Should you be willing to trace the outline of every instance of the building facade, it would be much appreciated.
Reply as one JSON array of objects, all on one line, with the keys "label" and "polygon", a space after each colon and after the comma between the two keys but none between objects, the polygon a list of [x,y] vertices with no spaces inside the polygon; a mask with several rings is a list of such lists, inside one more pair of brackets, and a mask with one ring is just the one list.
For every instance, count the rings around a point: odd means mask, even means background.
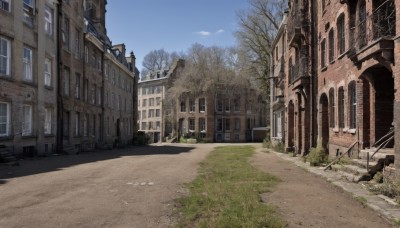
[{"label": "building facade", "polygon": [[43,155],[58,152],[64,153],[77,152],[103,146],[107,143],[116,141],[105,138],[105,122],[104,89],[105,85],[104,64],[106,60],[111,60],[117,69],[124,72],[126,87],[107,87],[120,96],[124,106],[124,111],[111,114],[116,122],[121,118],[121,133],[126,137],[116,140],[120,144],[128,144],[135,137],[136,115],[134,111],[137,84],[135,82],[135,65],[133,53],[128,63],[125,57],[117,54],[106,33],[105,24],[106,1],[102,0],[92,1],[87,0],[73,1],[32,0],[16,1],[2,0],[0,4],[0,18],[2,22],[0,28],[0,147],[5,147],[14,154],[21,156]]},{"label": "building facade", "polygon": [[[386,155],[395,154],[397,157],[400,146],[399,105],[400,96],[398,90],[400,83],[398,58],[399,54],[399,16],[400,4],[395,0],[381,1],[294,1],[289,1],[289,10],[286,24],[287,38],[281,42],[287,42],[287,48],[284,52],[284,67],[287,74],[285,85],[285,144],[288,150],[292,149],[302,154],[307,153],[310,146],[315,146],[319,143],[333,157],[350,150],[350,155],[354,158],[364,158],[380,147],[386,148],[380,152]],[[276,94],[278,84],[276,83],[280,52],[276,51],[274,58],[275,63],[272,87]],[[282,25],[274,44],[274,48],[278,49],[283,28]],[[276,96],[272,95],[272,105],[277,100]],[[398,169],[400,161],[395,160]]]},{"label": "building facade", "polygon": [[138,84],[138,124],[139,130],[145,132],[150,138],[150,142],[160,142],[173,135],[174,133],[173,129],[174,121],[171,117],[175,110],[171,108],[169,104],[165,103],[167,91],[172,85],[174,80],[178,77],[179,73],[184,67],[184,60],[176,60],[170,68],[166,68],[155,72],[151,72],[143,77]]}]

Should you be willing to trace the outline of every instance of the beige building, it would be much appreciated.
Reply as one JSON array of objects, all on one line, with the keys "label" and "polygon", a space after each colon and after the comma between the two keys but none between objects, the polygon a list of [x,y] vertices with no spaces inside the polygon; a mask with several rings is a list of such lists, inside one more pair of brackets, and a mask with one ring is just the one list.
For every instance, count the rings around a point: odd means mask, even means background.
[{"label": "beige building", "polygon": [[[0,6],[0,147],[20,156],[31,156],[49,154],[55,152],[74,153],[79,151],[127,144],[131,143],[136,134],[136,104],[137,84],[135,78],[135,59],[133,52],[127,61],[124,44],[113,46],[106,33],[105,24],[106,1],[79,0],[75,1],[31,0],[18,1],[2,0]],[[118,101],[117,110],[105,106],[105,91],[115,96]],[[116,72],[117,84],[111,84],[105,74],[106,67]],[[107,134],[106,128],[111,134]]]},{"label": "beige building", "polygon": [[0,6],[0,124],[0,146],[9,148],[12,152],[29,156],[45,153],[50,153],[55,150],[56,142],[56,136],[57,76],[56,68],[57,62],[57,43],[56,30],[57,20],[54,16],[57,9],[57,1],[49,0],[33,1],[26,0],[20,1],[2,0]]},{"label": "beige building", "polygon": [[144,131],[149,135],[151,142],[158,142],[173,134],[173,123],[170,117],[172,110],[162,103],[164,102],[167,90],[171,86],[173,81],[176,77],[178,71],[184,67],[184,60],[178,60],[169,68],[150,73],[141,79],[138,84],[138,126],[140,131]]}]

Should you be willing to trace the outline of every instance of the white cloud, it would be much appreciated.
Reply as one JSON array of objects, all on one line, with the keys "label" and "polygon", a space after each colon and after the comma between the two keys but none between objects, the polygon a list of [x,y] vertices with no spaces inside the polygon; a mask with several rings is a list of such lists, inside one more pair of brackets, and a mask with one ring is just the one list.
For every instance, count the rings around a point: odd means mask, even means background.
[{"label": "white cloud", "polygon": [[196,34],[203,36],[209,36],[212,34],[210,32],[206,31],[199,31],[201,32],[196,32]]},{"label": "white cloud", "polygon": [[218,34],[226,32],[222,29],[219,29],[216,33],[217,34]]}]

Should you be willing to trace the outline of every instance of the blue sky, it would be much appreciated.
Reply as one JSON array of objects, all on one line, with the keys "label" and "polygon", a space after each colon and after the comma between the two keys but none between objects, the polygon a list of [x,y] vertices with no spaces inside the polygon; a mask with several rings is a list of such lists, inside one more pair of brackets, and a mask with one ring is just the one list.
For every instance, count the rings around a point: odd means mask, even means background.
[{"label": "blue sky", "polygon": [[125,43],[128,53],[133,50],[137,59],[137,67],[141,71],[144,56],[153,50],[163,49],[169,52],[185,52],[192,44],[197,43],[207,46],[215,45],[225,47],[234,45],[236,41],[233,33],[237,30],[237,21],[236,12],[241,9],[246,9],[248,6],[247,0],[107,0],[106,26],[108,35],[114,44]]}]

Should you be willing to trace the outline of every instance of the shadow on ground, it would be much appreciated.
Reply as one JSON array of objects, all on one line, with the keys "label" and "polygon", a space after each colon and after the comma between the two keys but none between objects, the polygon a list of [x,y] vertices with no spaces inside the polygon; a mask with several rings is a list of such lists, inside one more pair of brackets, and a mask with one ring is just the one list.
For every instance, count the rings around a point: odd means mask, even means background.
[{"label": "shadow on ground", "polygon": [[20,160],[18,166],[0,165],[0,184],[7,184],[7,179],[24,176],[60,170],[69,167],[82,164],[107,160],[114,159],[126,156],[140,156],[163,155],[171,155],[184,153],[188,153],[195,147],[169,146],[142,146],[140,147],[132,147],[120,149],[109,150],[101,151],[87,152],[76,155],[51,155],[47,157],[40,157],[24,160]]}]

